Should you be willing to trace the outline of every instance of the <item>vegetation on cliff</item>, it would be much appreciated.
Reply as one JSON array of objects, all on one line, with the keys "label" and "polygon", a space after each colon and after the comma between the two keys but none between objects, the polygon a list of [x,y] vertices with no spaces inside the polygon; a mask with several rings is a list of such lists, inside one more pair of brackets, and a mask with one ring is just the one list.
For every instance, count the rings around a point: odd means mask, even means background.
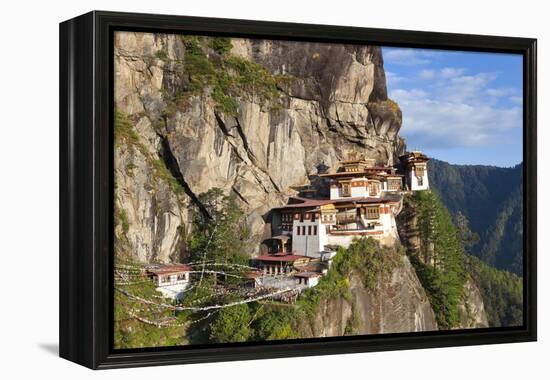
[{"label": "vegetation on cliff", "polygon": [[[238,98],[244,98],[262,104],[266,104],[278,98],[280,94],[278,86],[292,78],[287,75],[275,75],[269,72],[266,68],[259,64],[231,54],[232,45],[230,38],[218,37],[180,36],[186,53],[183,60],[183,72],[187,75],[183,85],[179,87],[174,95],[172,102],[177,102],[189,95],[202,93],[208,87],[218,109],[227,115],[237,115],[239,104]],[[165,110],[168,114],[176,110],[173,104],[167,106]],[[159,59],[168,60],[167,54],[157,55]],[[269,105],[274,109],[281,106],[274,103]]]},{"label": "vegetation on cliff", "polygon": [[494,268],[481,260],[473,256],[467,256],[466,263],[467,270],[472,276],[478,285],[483,299],[488,320],[490,327],[513,326],[518,326],[523,324],[523,283],[522,278],[512,273]]},{"label": "vegetation on cliff", "polygon": [[374,239],[364,237],[356,239],[348,248],[340,247],[326,276],[322,278],[317,286],[309,289],[300,296],[297,305],[300,309],[312,316],[319,302],[341,295],[349,300],[349,280],[353,273],[358,275],[366,289],[373,290],[379,281],[387,280],[392,271],[401,264],[401,258],[404,252],[399,248],[381,247]]},{"label": "vegetation on cliff", "polygon": [[413,205],[416,209],[418,217],[418,224],[420,243],[420,254],[411,256],[411,261],[415,268],[420,280],[428,295],[437,320],[438,325],[442,330],[458,326],[460,321],[459,306],[463,290],[465,278],[464,259],[464,250],[459,239],[450,214],[440,200],[436,193],[428,191],[424,191],[413,194]]},{"label": "vegetation on cliff", "polygon": [[175,177],[171,173],[166,164],[165,160],[150,152],[144,145],[134,127],[134,123],[129,116],[119,110],[115,110],[114,129],[115,147],[119,148],[124,145],[130,151],[130,157],[125,168],[126,173],[129,177],[133,177],[134,173],[135,165],[131,158],[137,153],[141,154],[146,161],[150,170],[155,174],[155,177],[169,185],[171,190],[176,194],[180,194],[184,191],[181,185]]},{"label": "vegetation on cliff", "polygon": [[436,192],[418,192],[408,199],[408,206],[413,208],[418,218],[417,224],[420,243],[419,251],[410,257],[422,284],[428,294],[440,328],[446,329],[460,326],[460,305],[465,296],[463,292],[465,280],[471,278],[479,289],[483,302],[489,326],[493,327],[518,325],[522,323],[522,279],[515,274],[495,268],[470,254],[479,237],[476,232],[471,230],[468,218],[459,211],[452,217]]},{"label": "vegetation on cliff", "polygon": [[[398,248],[381,247],[372,238],[362,238],[353,242],[347,249],[340,248],[328,273],[320,281],[318,285],[305,291],[293,305],[270,300],[245,303],[209,312],[205,311],[182,311],[178,312],[155,305],[163,302],[160,293],[156,292],[151,281],[139,273],[139,265],[133,264],[134,269],[126,269],[124,275],[141,279],[133,284],[119,283],[118,288],[151,303],[141,302],[119,291],[116,292],[115,331],[115,344],[116,348],[158,346],[195,343],[217,343],[301,338],[306,333],[299,328],[306,321],[312,321],[319,311],[320,303],[343,298],[351,304],[350,276],[358,276],[366,289],[373,291],[381,281],[388,281],[393,270],[402,264],[403,251]],[[236,244],[231,234],[226,234],[224,228],[240,220],[232,218],[239,214],[238,209],[231,201],[214,190],[203,196],[213,200],[217,206],[209,209],[213,216],[208,223],[198,216],[198,222],[215,225],[196,234],[191,245],[194,259],[207,260],[227,260],[228,265],[241,262],[244,245]],[[237,290],[230,295],[216,292],[215,284],[217,277],[206,273],[201,283],[188,291],[182,304],[196,306],[229,303],[246,299]],[[358,313],[352,308],[352,314],[346,323],[344,334],[354,334],[360,321]],[[234,255],[219,255],[225,248]],[[119,264],[126,268],[127,264]]]},{"label": "vegetation on cliff", "polygon": [[[262,307],[261,313],[253,325],[255,332],[254,340],[269,340],[299,338],[304,334],[300,327],[305,321],[312,322],[319,311],[320,303],[342,298],[352,305],[350,285],[350,278],[354,275],[359,276],[366,290],[374,291],[377,285],[384,281],[389,281],[389,277],[394,269],[402,265],[402,258],[404,253],[401,248],[380,247],[374,239],[363,237],[354,241],[348,248],[339,248],[332,265],[327,274],[322,278],[317,286],[308,289],[298,297],[297,302],[292,305],[281,304],[273,302],[266,302]],[[353,334],[358,322],[359,317],[355,311],[346,324],[345,334]]]},{"label": "vegetation on cliff", "polygon": [[[307,290],[299,296],[295,304],[289,304],[272,301],[253,302],[224,310],[212,324],[208,342],[281,340],[301,338],[305,334],[299,326],[306,321],[312,321],[319,311],[320,302],[343,298],[351,304],[350,277],[354,274],[360,276],[366,289],[374,290],[379,281],[387,281],[393,269],[400,265],[403,252],[393,248],[381,248],[373,239],[367,238],[357,239],[348,249],[340,248],[329,271],[320,281],[318,285]],[[353,313],[346,326],[346,334],[353,334],[359,318],[358,313]]]},{"label": "vegetation on cliff", "polygon": [[225,195],[219,188],[213,188],[207,192],[199,195],[198,199],[202,207],[195,209],[193,220],[193,231],[189,247],[190,258],[192,262],[211,261],[222,263],[247,265],[249,258],[248,245],[247,245],[250,232],[245,219],[245,215],[234,197]]},{"label": "vegetation on cliff", "polygon": [[[164,308],[145,304],[136,299],[129,298],[119,290],[128,292],[137,297],[158,302],[162,299],[162,294],[156,290],[151,280],[142,275],[141,267],[138,263],[118,260],[115,266],[115,273],[122,273],[121,277],[116,275],[114,301],[114,347],[119,349],[170,346],[187,344],[185,330],[174,316],[173,312]],[[164,321],[169,321],[169,323],[161,327],[153,321]]]}]

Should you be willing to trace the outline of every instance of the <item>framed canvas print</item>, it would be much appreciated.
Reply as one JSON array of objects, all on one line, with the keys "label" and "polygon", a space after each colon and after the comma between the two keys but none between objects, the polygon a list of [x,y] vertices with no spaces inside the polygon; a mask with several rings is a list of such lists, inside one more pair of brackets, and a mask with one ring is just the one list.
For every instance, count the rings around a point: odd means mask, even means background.
[{"label": "framed canvas print", "polygon": [[529,341],[536,340],[536,40],[532,39],[107,12],[92,12],[60,24],[60,356],[92,368],[106,368]]}]

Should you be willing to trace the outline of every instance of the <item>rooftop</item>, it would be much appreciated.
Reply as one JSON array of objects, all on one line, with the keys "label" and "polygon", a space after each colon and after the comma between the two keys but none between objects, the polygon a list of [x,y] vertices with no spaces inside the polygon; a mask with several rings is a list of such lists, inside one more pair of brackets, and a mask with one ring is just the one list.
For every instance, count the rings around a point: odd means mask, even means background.
[{"label": "rooftop", "polygon": [[294,273],[294,277],[308,278],[319,277],[323,274],[316,272],[299,272],[295,274]]},{"label": "rooftop", "polygon": [[263,276],[263,274],[261,272],[257,271],[250,271],[245,274],[245,277],[249,279],[253,279],[258,278]]},{"label": "rooftop", "polygon": [[325,262],[313,261],[314,262],[309,262],[305,264],[298,265],[295,267],[298,271],[303,272],[319,272],[319,273],[328,268],[327,264]]},{"label": "rooftop", "polygon": [[259,261],[276,262],[293,262],[302,259],[311,259],[309,258],[310,257],[293,254],[279,253],[271,255],[261,255],[254,258],[254,259]]},{"label": "rooftop", "polygon": [[400,160],[405,162],[410,161],[427,161],[430,159],[425,154],[420,151],[411,151],[413,152],[408,152],[405,154],[399,157]]},{"label": "rooftop", "polygon": [[177,264],[153,264],[146,266],[146,270],[151,273],[155,275],[164,275],[182,273],[188,272],[192,270],[191,266],[187,264],[175,263]]},{"label": "rooftop", "polygon": [[383,174],[387,174],[392,173],[395,169],[392,167],[372,166],[374,167],[369,167],[365,168],[361,171],[338,171],[330,173],[320,174],[320,177],[325,177],[329,178],[338,177],[347,177],[370,176],[382,173]]},{"label": "rooftop", "polygon": [[275,209],[282,209],[305,208],[316,208],[314,207],[330,204],[357,203],[373,203],[371,204],[382,203],[397,202],[400,200],[400,196],[396,194],[387,194],[383,196],[378,198],[374,197],[353,197],[337,199],[329,200],[331,199],[313,199],[293,197],[291,198],[294,202],[299,201],[302,203],[290,203],[286,205],[274,208]]}]

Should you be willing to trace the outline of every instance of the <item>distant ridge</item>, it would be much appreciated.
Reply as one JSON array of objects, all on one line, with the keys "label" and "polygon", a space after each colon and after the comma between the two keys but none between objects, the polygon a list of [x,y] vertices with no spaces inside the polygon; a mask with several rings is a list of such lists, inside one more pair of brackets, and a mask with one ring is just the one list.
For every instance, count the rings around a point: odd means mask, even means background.
[{"label": "distant ridge", "polygon": [[435,159],[431,159],[428,164],[429,181],[432,187],[438,193],[445,204],[454,215],[460,211],[469,219],[471,230],[478,233],[481,240],[471,248],[471,253],[491,265],[506,270],[522,275],[522,249],[523,233],[522,228],[523,200],[522,177],[523,166],[521,163],[513,167],[507,168],[484,165],[456,165]]}]

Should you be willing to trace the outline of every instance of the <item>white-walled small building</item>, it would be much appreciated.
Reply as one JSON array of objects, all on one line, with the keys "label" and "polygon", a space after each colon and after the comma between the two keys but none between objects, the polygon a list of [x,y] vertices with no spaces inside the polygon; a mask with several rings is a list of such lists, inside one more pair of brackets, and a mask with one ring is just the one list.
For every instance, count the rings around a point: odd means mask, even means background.
[{"label": "white-walled small building", "polygon": [[156,287],[156,290],[162,293],[164,297],[175,299],[181,299],[184,291],[189,287],[190,281],[190,274],[192,270],[191,266],[184,264],[153,264],[146,267],[146,271],[153,281]]},{"label": "white-walled small building", "polygon": [[319,282],[320,278],[322,277],[322,273],[316,272],[299,272],[294,275],[294,277],[296,280],[298,286],[299,286],[303,285],[304,287],[309,288],[316,286]]},{"label": "white-walled small building", "polygon": [[429,190],[429,185],[427,163],[429,159],[426,155],[419,151],[412,151],[400,157],[401,162],[406,172],[406,180],[409,190],[414,191]]}]

